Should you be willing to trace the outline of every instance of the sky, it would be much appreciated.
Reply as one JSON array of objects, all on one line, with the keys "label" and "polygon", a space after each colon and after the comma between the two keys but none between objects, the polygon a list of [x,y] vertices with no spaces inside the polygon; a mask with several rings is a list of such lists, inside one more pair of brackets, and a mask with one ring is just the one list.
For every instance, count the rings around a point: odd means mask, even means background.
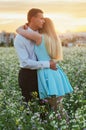
[{"label": "sky", "polygon": [[15,31],[18,26],[22,25],[27,22],[27,12],[32,8],[39,8],[43,10],[45,18],[46,17],[48,17],[52,19],[54,23],[55,27],[57,31],[62,33],[65,32],[69,31],[74,32],[86,32],[86,0],[0,0],[0,32],[3,31],[11,32],[15,32]]}]

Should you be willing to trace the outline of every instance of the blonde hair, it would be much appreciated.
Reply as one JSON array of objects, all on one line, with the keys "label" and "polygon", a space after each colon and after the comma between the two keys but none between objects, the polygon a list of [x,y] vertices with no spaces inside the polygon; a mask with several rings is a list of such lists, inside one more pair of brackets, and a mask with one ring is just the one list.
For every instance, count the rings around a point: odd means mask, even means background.
[{"label": "blonde hair", "polygon": [[51,58],[52,59],[56,61],[61,60],[63,59],[62,50],[61,42],[59,38],[56,33],[53,23],[51,20],[52,19],[46,18],[45,19],[45,23],[42,30],[40,30],[40,34],[41,33],[44,35],[45,45],[49,55]]}]

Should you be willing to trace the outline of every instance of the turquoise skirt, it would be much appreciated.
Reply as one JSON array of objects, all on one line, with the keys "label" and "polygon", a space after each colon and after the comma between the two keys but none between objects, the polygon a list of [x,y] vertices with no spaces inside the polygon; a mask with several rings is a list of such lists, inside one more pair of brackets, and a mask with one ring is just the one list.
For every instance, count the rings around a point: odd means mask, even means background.
[{"label": "turquoise skirt", "polygon": [[60,96],[64,96],[66,94],[73,92],[73,89],[70,83],[68,78],[62,69],[58,64],[57,66],[57,70],[52,70],[48,68],[49,69],[41,69],[37,71],[38,79],[38,86],[40,99],[48,98],[49,97],[53,96],[53,95],[58,97]]}]

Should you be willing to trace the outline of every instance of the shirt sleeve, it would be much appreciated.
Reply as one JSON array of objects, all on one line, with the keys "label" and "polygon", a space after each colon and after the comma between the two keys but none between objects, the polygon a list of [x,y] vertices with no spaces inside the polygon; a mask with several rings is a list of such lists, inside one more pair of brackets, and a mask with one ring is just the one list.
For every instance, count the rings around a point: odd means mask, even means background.
[{"label": "shirt sleeve", "polygon": [[50,68],[50,62],[48,61],[36,61],[29,58],[28,53],[24,45],[20,43],[22,42],[18,41],[16,43],[16,40],[14,40],[14,46],[16,50],[20,63],[20,67],[25,68],[33,69],[37,69]]}]

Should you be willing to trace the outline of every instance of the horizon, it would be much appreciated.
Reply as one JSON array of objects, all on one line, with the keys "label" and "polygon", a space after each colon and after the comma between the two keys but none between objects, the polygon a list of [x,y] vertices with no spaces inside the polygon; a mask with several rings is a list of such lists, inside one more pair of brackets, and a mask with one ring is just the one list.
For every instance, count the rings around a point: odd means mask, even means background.
[{"label": "horizon", "polygon": [[53,21],[57,32],[62,33],[64,33],[68,31],[73,32],[86,32],[86,1],[84,0],[46,0],[35,0],[37,1],[33,0],[34,1],[30,2],[27,0],[26,1],[22,0],[0,0],[0,32],[4,31],[9,32],[15,32],[16,28],[21,25],[22,25],[27,22],[27,13],[29,9],[34,8],[39,8],[43,10],[44,12],[44,17],[48,17],[52,19]]}]

